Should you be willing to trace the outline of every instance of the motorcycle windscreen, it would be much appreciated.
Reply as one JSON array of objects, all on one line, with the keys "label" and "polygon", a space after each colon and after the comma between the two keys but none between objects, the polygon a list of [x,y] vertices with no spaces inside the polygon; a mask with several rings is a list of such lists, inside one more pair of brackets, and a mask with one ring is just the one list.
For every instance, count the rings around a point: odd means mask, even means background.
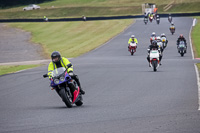
[{"label": "motorcycle windscreen", "polygon": [[63,67],[59,67],[61,68],[58,68],[52,71],[52,76],[55,77],[60,75],[64,73],[66,69]]}]

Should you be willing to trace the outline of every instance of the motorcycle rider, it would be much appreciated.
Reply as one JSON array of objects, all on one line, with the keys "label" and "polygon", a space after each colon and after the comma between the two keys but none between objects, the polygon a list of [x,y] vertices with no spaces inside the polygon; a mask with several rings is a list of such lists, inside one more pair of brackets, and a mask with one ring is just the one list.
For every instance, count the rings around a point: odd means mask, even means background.
[{"label": "motorcycle rider", "polygon": [[166,35],[163,33],[162,32],[161,37],[162,39],[164,37],[166,41],[166,45],[168,42]]},{"label": "motorcycle rider", "polygon": [[185,43],[186,49],[187,47],[187,45],[186,40],[183,35],[184,34],[180,34],[179,38],[177,40],[177,49],[178,47],[178,46],[180,42],[180,41],[184,41]]},{"label": "motorcycle rider", "polygon": [[[65,57],[61,57],[60,53],[58,51],[54,51],[51,55],[51,57],[52,61],[49,63],[48,70],[48,75],[51,80],[52,76],[52,71],[56,69],[61,67],[68,68],[67,71],[71,77],[72,78],[75,80],[80,88],[80,90],[81,94],[85,94],[85,90],[84,92],[80,84],[80,82],[78,76],[73,73],[73,67],[72,65],[69,69],[68,66],[68,65],[72,63],[66,58]],[[57,92],[57,89],[56,90]]]},{"label": "motorcycle rider", "polygon": [[150,44],[147,50],[148,53],[147,60],[149,63],[149,67],[151,67],[150,64],[150,52],[153,48],[154,49],[158,50],[160,54],[159,53],[160,57],[159,55],[160,64],[161,66],[161,60],[162,58],[161,51],[158,45],[157,46],[157,41],[152,41],[152,44]]},{"label": "motorcycle rider", "polygon": [[156,16],[156,20],[159,19],[160,19],[160,17],[158,13]]},{"label": "motorcycle rider", "polygon": [[161,39],[164,38],[165,38],[166,41],[165,42],[167,47],[168,41],[166,36],[163,32],[161,35]]},{"label": "motorcycle rider", "polygon": [[168,19],[168,21],[172,21],[172,17],[171,14],[169,14]]},{"label": "motorcycle rider", "polygon": [[149,15],[149,19],[152,18],[152,20],[154,16],[153,13],[150,13]]},{"label": "motorcycle rider", "polygon": [[153,43],[151,42],[157,39],[156,37],[156,33],[154,32],[152,32],[150,39],[150,43]]},{"label": "motorcycle rider", "polygon": [[171,22],[171,25],[169,29],[171,30],[171,28],[174,28],[175,31],[175,26],[173,22]]},{"label": "motorcycle rider", "polygon": [[131,37],[128,42],[128,52],[130,48],[130,43],[133,42],[137,43],[136,44],[136,49],[137,47],[138,41],[136,37],[135,39],[135,35],[131,35]]}]

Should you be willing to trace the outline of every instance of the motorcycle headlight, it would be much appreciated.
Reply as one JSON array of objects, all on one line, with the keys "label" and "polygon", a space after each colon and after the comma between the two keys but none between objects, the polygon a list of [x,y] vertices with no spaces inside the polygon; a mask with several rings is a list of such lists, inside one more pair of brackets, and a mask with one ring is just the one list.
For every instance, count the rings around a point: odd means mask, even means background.
[{"label": "motorcycle headlight", "polygon": [[57,84],[59,84],[59,80],[58,79],[54,79],[54,83]]},{"label": "motorcycle headlight", "polygon": [[61,75],[60,80],[62,83],[65,79],[65,77],[63,76],[62,77]]}]

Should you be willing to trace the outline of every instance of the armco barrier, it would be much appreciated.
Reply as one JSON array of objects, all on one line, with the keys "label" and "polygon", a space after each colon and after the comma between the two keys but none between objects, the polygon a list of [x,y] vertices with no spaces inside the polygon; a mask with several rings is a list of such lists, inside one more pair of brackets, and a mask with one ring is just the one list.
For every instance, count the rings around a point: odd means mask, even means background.
[{"label": "armco barrier", "polygon": [[[128,16],[119,16],[103,17],[87,17],[87,21],[101,20],[105,20],[120,19],[125,19],[138,18],[142,18],[145,16],[141,15],[136,15],[134,16],[130,15]],[[44,20],[42,19],[0,19],[1,24],[2,23],[13,22],[44,22]],[[179,13],[171,14],[173,18],[174,17],[183,17],[196,16],[200,16],[200,12],[196,13]],[[55,19],[48,19],[50,23],[51,22],[67,21],[82,21],[84,20],[80,17],[81,18],[71,18]],[[161,18],[162,17],[168,17],[168,14],[159,14]]]}]

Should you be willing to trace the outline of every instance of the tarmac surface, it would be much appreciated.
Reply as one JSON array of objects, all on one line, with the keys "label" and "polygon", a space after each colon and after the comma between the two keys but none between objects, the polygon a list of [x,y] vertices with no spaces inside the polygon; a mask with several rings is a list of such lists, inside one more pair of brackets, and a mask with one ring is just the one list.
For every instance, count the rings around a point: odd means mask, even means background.
[{"label": "tarmac surface", "polygon": [[6,24],[0,23],[0,51],[0,65],[2,65],[1,63],[18,62],[27,61],[40,60],[44,60],[45,58],[42,53],[43,53],[43,50],[41,46],[30,42],[31,37],[31,33],[23,31],[22,30],[8,27]]},{"label": "tarmac surface", "polygon": [[[159,26],[154,21],[145,25],[140,18],[126,30],[102,46],[82,56],[70,60],[74,67],[74,72],[79,76],[82,86],[86,93],[83,97],[84,106],[78,107],[66,108],[64,104],[56,92],[50,90],[48,79],[43,79],[42,75],[47,73],[47,66],[48,65],[8,75],[0,76],[0,132],[13,133],[47,133],[54,132],[61,133],[65,132],[82,133],[200,133],[200,127],[199,97],[198,93],[197,77],[194,65],[195,61],[192,57],[191,47],[188,40],[188,49],[184,57],[181,57],[176,48],[176,42],[178,35],[183,34],[189,41],[189,36],[192,23],[192,18],[178,18],[173,19],[176,28],[176,33],[172,36],[169,31],[170,24],[166,19],[162,19]],[[157,35],[164,33],[168,36],[169,43],[163,54],[162,66],[159,67],[157,72],[153,72],[153,69],[149,67],[146,59],[147,55],[147,48],[149,44],[149,39],[152,32],[156,32]],[[137,51],[132,57],[128,51],[127,44],[128,40],[133,33],[139,41]]]}]

